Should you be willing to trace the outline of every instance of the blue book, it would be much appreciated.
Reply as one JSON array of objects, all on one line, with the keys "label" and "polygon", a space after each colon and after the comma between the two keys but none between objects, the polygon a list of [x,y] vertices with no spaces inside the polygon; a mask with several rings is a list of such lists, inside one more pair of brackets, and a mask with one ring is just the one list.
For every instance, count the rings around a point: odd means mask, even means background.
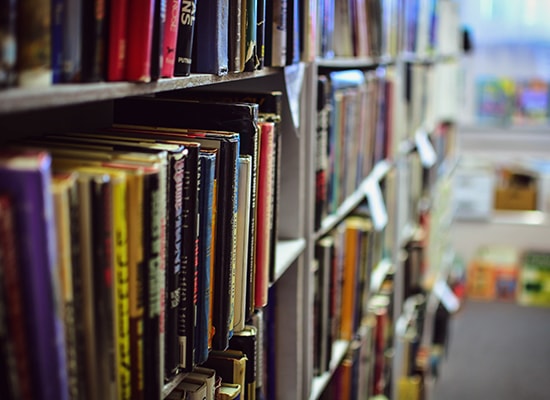
[{"label": "blue book", "polygon": [[10,196],[13,200],[16,227],[17,251],[21,261],[21,288],[24,300],[24,312],[25,326],[29,340],[29,351],[34,389],[33,393],[37,399],[68,399],[68,391],[66,357],[63,322],[61,318],[60,302],[58,289],[60,284],[56,269],[56,252],[53,201],[50,191],[51,175],[51,157],[46,152],[36,151],[16,151],[0,153],[0,191]]},{"label": "blue book", "polygon": [[199,229],[198,292],[197,306],[196,345],[196,360],[197,364],[201,364],[205,362],[208,357],[209,315],[211,299],[210,292],[211,278],[212,232],[214,191],[215,175],[217,154],[216,150],[202,149],[200,155],[199,211],[200,218]]},{"label": "blue book", "polygon": [[198,73],[205,73],[219,75],[225,75],[228,71],[228,56],[229,0],[215,0],[211,2],[198,1],[196,7],[196,17],[192,65],[192,71]]}]

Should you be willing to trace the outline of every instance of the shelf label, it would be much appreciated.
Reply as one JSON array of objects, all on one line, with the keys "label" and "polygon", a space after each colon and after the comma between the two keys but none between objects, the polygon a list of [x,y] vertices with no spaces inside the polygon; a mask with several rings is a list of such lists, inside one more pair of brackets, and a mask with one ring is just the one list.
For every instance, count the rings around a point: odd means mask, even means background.
[{"label": "shelf label", "polygon": [[302,91],[305,69],[303,62],[287,66],[284,69],[285,83],[292,119],[297,132],[300,125],[300,95]]},{"label": "shelf label", "polygon": [[374,227],[377,231],[381,231],[387,225],[388,221],[388,215],[379,183],[380,182],[370,179],[366,183],[364,189],[365,195],[367,199]]},{"label": "shelf label", "polygon": [[460,305],[460,301],[444,280],[438,280],[435,284],[433,290],[434,293],[441,302],[448,312],[453,313],[459,310]]},{"label": "shelf label", "polygon": [[415,134],[415,141],[417,148],[418,153],[420,157],[422,164],[425,168],[430,168],[435,164],[437,160],[437,156],[435,151],[429,139],[426,131],[422,129],[418,129]]}]

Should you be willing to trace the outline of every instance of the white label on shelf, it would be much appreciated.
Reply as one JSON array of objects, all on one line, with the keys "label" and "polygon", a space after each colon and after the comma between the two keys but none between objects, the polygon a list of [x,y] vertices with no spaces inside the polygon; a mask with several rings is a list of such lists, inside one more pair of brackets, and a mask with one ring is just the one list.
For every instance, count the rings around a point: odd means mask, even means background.
[{"label": "white label on shelf", "polygon": [[386,225],[388,221],[388,216],[381,189],[378,181],[373,180],[369,179],[366,183],[364,188],[370,211],[374,227],[377,231],[381,231]]},{"label": "white label on shelf", "polygon": [[426,131],[422,129],[418,129],[415,134],[415,139],[417,150],[421,160],[423,166],[426,168],[432,167],[437,161],[437,156],[435,151],[429,139]]},{"label": "white label on shelf", "polygon": [[300,125],[300,95],[302,90],[305,68],[303,63],[299,63],[284,67],[285,83],[289,105],[294,125],[297,132]]},{"label": "white label on shelf", "polygon": [[448,312],[453,313],[459,310],[460,305],[460,301],[444,280],[438,280],[435,284],[433,289],[434,293],[439,299]]}]

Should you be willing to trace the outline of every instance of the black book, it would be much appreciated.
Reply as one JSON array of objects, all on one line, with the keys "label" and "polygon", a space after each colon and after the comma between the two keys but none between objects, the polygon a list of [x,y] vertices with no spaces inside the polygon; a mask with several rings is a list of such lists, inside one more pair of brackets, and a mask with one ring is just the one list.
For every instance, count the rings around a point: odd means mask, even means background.
[{"label": "black book", "polygon": [[267,0],[257,0],[257,22],[256,45],[256,59],[257,57],[256,68],[259,69],[263,69],[265,62],[265,56],[266,34],[266,14]]},{"label": "black book", "polygon": [[105,10],[107,7],[106,0],[92,0],[88,1],[84,1],[82,7],[82,47],[81,45],[82,79],[83,82],[96,82],[105,79],[107,62],[106,49],[108,22],[105,12],[96,12],[96,10]]},{"label": "black book", "polygon": [[178,32],[176,44],[176,53],[174,71],[174,76],[188,76],[191,72],[192,59],[195,25],[196,0],[181,0],[180,14]]},{"label": "black book", "polygon": [[163,55],[163,49],[164,27],[166,20],[166,4],[167,0],[155,0],[154,4],[153,25],[152,32],[151,59],[150,72],[151,80],[158,80],[161,74]]},{"label": "black book", "polygon": [[233,350],[237,350],[243,353],[246,357],[245,384],[246,386],[244,391],[245,395],[245,400],[256,400],[257,370],[258,367],[257,362],[258,345],[257,340],[257,330],[255,326],[247,325],[243,330],[234,334],[230,341],[229,348]]}]

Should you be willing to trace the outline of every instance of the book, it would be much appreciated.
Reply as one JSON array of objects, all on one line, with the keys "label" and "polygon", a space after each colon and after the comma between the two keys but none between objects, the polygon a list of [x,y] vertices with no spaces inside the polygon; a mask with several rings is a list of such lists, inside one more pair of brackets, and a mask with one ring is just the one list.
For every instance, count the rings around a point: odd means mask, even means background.
[{"label": "book", "polygon": [[174,76],[188,76],[191,72],[192,60],[195,55],[193,53],[193,44],[195,40],[196,0],[181,0],[179,23],[176,44],[176,55],[174,67]]},{"label": "book", "polygon": [[241,392],[241,386],[238,384],[225,383],[223,381],[216,395],[216,400],[238,400],[242,399]]},{"label": "book", "polygon": [[257,227],[256,252],[256,263],[254,287],[254,302],[255,308],[263,308],[267,303],[267,291],[269,283],[269,273],[271,262],[271,233],[272,221],[273,219],[271,202],[273,197],[273,189],[274,153],[273,149],[274,143],[274,122],[260,122],[261,131],[259,164],[258,173]]},{"label": "book", "polygon": [[267,379],[266,345],[267,347],[269,345],[265,339],[266,335],[266,324],[264,320],[264,309],[259,310],[255,310],[254,314],[250,317],[249,324],[255,327],[256,344],[255,363],[254,361],[256,377],[256,399],[264,399],[267,397],[265,391],[266,387],[265,383]]},{"label": "book", "polygon": [[17,21],[25,21],[25,24],[17,24],[17,36],[16,40],[17,46],[16,52],[17,56],[17,85],[21,87],[39,87],[48,86],[52,83],[53,75],[51,59],[51,0],[42,0],[38,2],[28,0],[18,1],[17,12]]},{"label": "book", "polygon": [[265,62],[265,44],[266,40],[265,36],[266,24],[266,9],[268,6],[266,0],[257,0],[257,19],[256,26],[257,24],[256,41],[256,69],[260,70],[264,68]]},{"label": "book", "polygon": [[139,3],[133,3],[128,9],[128,13],[127,20],[131,21],[128,25],[126,53],[126,68],[125,79],[129,81],[144,82],[151,82],[151,58],[153,42],[153,33],[155,4],[157,0],[140,0]]},{"label": "book", "polygon": [[239,158],[239,172],[238,176],[239,184],[238,192],[237,231],[237,258],[235,280],[235,299],[233,329],[236,333],[244,329],[246,320],[249,314],[246,307],[247,303],[248,277],[249,230],[250,225],[249,220],[250,215],[249,212],[251,205],[251,175],[252,173],[251,156],[241,155]]},{"label": "book", "polygon": [[230,339],[229,348],[235,350],[241,351],[246,357],[246,361],[245,384],[242,388],[244,394],[243,398],[249,400],[255,400],[257,395],[256,388],[257,382],[258,356],[257,328],[252,325],[248,325],[239,332],[235,332],[232,338]]},{"label": "book", "polygon": [[59,276],[62,305],[62,318],[64,322],[64,326],[69,397],[76,398],[84,395],[79,393],[79,380],[80,376],[79,371],[80,361],[77,356],[77,344],[75,314],[73,275],[73,268],[79,268],[73,264],[72,247],[72,226],[71,215],[71,208],[70,201],[71,193],[77,190],[76,173],[54,174],[52,178],[52,193],[53,197],[58,257],[57,272]]},{"label": "book", "polygon": [[314,230],[320,230],[323,219],[327,216],[327,175],[328,163],[327,142],[331,108],[330,103],[330,88],[329,81],[325,75],[318,76],[317,97],[317,136],[315,156],[316,165],[315,180],[315,201]]},{"label": "book", "polygon": [[244,69],[244,57],[242,51],[242,41],[245,38],[242,36],[245,11],[242,11],[247,0],[230,0],[229,2],[228,41],[228,72],[242,72]]},{"label": "book", "polygon": [[15,222],[17,237],[26,239],[17,242],[17,250],[20,257],[22,295],[25,299],[24,306],[25,327],[34,328],[26,330],[31,348],[29,364],[33,366],[32,373],[33,394],[42,399],[68,399],[66,358],[64,342],[64,333],[61,317],[59,295],[59,282],[55,269],[56,259],[52,196],[49,192],[51,177],[51,157],[46,153],[41,151],[7,150],[2,152],[0,159],[0,191],[9,195],[13,201]]},{"label": "book", "polygon": [[203,367],[195,367],[192,371],[187,374],[185,378],[192,381],[195,380],[200,381],[206,383],[206,400],[214,400],[215,395],[216,381],[216,372],[215,370]]},{"label": "book", "polygon": [[246,0],[246,6],[244,9],[245,14],[244,39],[244,47],[242,51],[244,59],[244,69],[247,71],[254,71],[257,66],[256,51],[257,53],[257,22],[258,0]]},{"label": "book", "polygon": [[163,59],[162,64],[161,77],[170,78],[174,76],[174,70],[176,62],[176,49],[180,20],[181,0],[167,0],[166,21],[164,28],[164,33],[162,49],[162,55]]},{"label": "book", "polygon": [[274,67],[286,65],[286,55],[287,43],[286,39],[287,31],[287,0],[275,0],[269,4],[266,4],[265,33],[265,39],[266,43],[265,48],[265,65]]},{"label": "book", "polygon": [[221,377],[222,383],[238,384],[244,394],[245,390],[247,357],[243,352],[236,350],[229,349],[224,351],[214,350],[210,353],[208,360],[205,362],[204,366],[215,370],[218,377]]},{"label": "book", "polygon": [[0,58],[0,88],[5,88],[15,86],[17,82],[16,71],[17,26],[18,22],[17,15],[17,2],[13,0],[8,0],[0,3],[0,41],[1,45],[4,50]]},{"label": "book", "polygon": [[[228,0],[215,0],[214,3],[206,3],[198,1],[196,4],[196,19],[201,23],[197,23],[195,29],[192,66],[192,71],[198,73],[206,73],[213,74],[218,76],[227,74],[228,70],[228,46],[229,4]],[[204,51],[203,46],[208,43],[209,51]]]},{"label": "book", "polygon": [[1,348],[3,357],[2,359],[5,366],[5,376],[8,395],[11,391],[12,398],[30,398],[32,391],[32,381],[30,359],[28,352],[28,342],[24,324],[23,295],[21,288],[21,281],[18,257],[16,250],[16,240],[15,211],[12,199],[3,193],[0,197],[0,270],[1,277],[0,284],[2,316],[0,329],[2,340]]},{"label": "book", "polygon": [[202,400],[206,398],[207,392],[207,387],[206,383],[198,380],[187,379],[185,376],[184,378],[170,394],[165,398],[173,400],[179,399],[198,400]]},{"label": "book", "polygon": [[154,6],[152,31],[151,48],[151,57],[150,70],[151,80],[154,81],[158,80],[161,76],[163,61],[163,51],[164,33],[166,22],[166,14],[167,0],[155,0]]},{"label": "book", "polygon": [[62,62],[61,81],[65,83],[73,83],[80,82],[82,78],[82,36],[83,6],[81,1],[75,1],[65,0],[64,4],[63,23],[63,39]]},{"label": "book", "polygon": [[51,62],[50,62],[52,73],[52,83],[56,84],[62,81],[63,48],[64,27],[63,24],[65,9],[65,5],[63,0],[51,0],[51,41],[50,46]]},{"label": "book", "polygon": [[94,0],[88,1],[82,3],[82,14],[83,18],[82,23],[82,49],[87,49],[81,53],[82,55],[82,73],[81,82],[97,82],[105,79],[107,64],[107,40],[108,22],[106,10],[108,6],[105,0]]},{"label": "book", "polygon": [[286,65],[290,65],[298,63],[301,58],[301,54],[300,31],[302,27],[299,9],[299,0],[286,0],[287,7],[286,14]]},{"label": "book", "polygon": [[128,15],[129,13],[127,0],[111,0],[109,4],[109,28],[107,57],[108,61],[107,72],[107,80],[112,81],[121,81],[125,79],[126,61],[126,50],[128,39]]}]

